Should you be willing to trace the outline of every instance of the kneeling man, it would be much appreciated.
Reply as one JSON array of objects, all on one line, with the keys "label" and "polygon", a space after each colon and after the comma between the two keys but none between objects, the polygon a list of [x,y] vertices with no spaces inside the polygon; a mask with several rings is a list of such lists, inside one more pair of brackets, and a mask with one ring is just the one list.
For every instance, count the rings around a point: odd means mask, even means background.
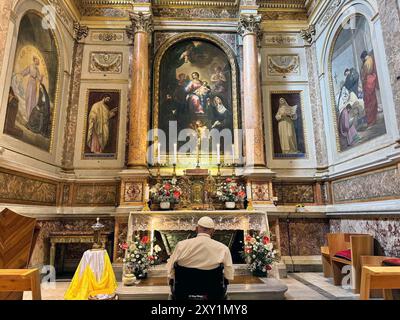
[{"label": "kneeling man", "polygon": [[215,230],[215,225],[213,220],[208,217],[203,217],[198,221],[197,232],[197,237],[179,242],[176,247],[167,264],[168,276],[169,279],[174,279],[174,265],[176,261],[180,267],[193,268],[203,270],[211,270],[217,268],[222,263],[224,266],[224,277],[228,280],[234,280],[234,272],[232,258],[229,248],[225,245],[212,239],[211,238]]}]

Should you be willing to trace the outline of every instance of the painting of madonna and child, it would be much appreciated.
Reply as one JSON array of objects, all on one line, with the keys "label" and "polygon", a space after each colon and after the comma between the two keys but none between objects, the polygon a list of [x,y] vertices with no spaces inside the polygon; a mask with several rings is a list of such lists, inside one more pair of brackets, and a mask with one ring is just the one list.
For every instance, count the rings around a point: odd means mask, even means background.
[{"label": "painting of madonna and child", "polygon": [[[232,72],[228,58],[222,49],[208,41],[188,39],[177,43],[169,48],[162,57],[159,76],[159,107],[158,128],[162,130],[169,136],[169,125],[170,121],[176,121],[178,132],[184,129],[192,129],[198,132],[215,129],[221,131],[225,129],[233,130]],[[186,142],[179,142],[178,146],[182,145]]]},{"label": "painting of madonna and child", "polygon": [[7,134],[17,139],[46,151],[50,151],[53,122],[54,109],[57,91],[58,79],[58,55],[55,40],[51,30],[42,29],[42,18],[33,12],[28,12],[22,19],[20,24],[15,57],[7,106],[7,110],[4,131]]},{"label": "painting of madonna and child", "polygon": [[339,151],[345,151],[378,137],[386,134],[386,130],[381,97],[381,89],[377,70],[379,66],[377,66],[371,39],[371,31],[367,20],[364,16],[358,15],[349,19],[347,23],[340,30],[334,46],[331,60],[332,74],[332,79],[335,103],[335,109],[337,117],[337,126],[340,146]]}]

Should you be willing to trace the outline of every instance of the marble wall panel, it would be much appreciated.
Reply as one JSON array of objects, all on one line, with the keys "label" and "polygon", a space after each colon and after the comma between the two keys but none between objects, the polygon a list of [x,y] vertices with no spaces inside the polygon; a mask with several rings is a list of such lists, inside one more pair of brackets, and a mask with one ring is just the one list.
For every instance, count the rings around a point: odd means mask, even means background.
[{"label": "marble wall panel", "polygon": [[49,180],[26,176],[22,174],[9,171],[0,171],[0,202],[11,203],[33,204],[50,205],[56,205],[57,201],[57,183],[53,183]]},{"label": "marble wall panel", "polygon": [[396,198],[400,197],[400,185],[399,181],[400,177],[397,167],[385,169],[352,177],[332,182],[332,193],[334,202],[339,203],[357,201],[368,201],[391,198]]},{"label": "marble wall panel", "polygon": [[281,256],[299,256],[320,255],[320,247],[325,244],[326,234],[329,233],[329,219],[303,218],[293,218],[291,219],[279,219],[279,232],[281,251]]},{"label": "marble wall panel", "polygon": [[274,195],[278,197],[278,204],[298,204],[315,203],[314,186],[313,184],[278,183],[274,183],[273,186],[274,191]]},{"label": "marble wall panel", "polygon": [[396,217],[378,217],[376,218],[367,218],[361,219],[353,218],[331,219],[330,222],[330,232],[359,233],[371,234],[375,240],[375,255],[383,255],[400,257],[400,218]]}]

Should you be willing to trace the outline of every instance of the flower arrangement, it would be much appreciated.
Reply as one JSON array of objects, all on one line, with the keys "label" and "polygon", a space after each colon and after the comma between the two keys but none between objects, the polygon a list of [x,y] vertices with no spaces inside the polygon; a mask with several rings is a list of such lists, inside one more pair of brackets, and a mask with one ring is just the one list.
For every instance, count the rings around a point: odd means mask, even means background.
[{"label": "flower arrangement", "polygon": [[151,196],[152,200],[158,203],[166,202],[173,203],[178,203],[182,192],[181,188],[177,185],[177,180],[175,179],[171,179],[173,180],[168,180],[161,182],[163,183],[158,183],[151,188],[150,191]]},{"label": "flower arrangement", "polygon": [[137,234],[131,244],[125,243],[120,244],[120,248],[125,251],[125,258],[123,259],[126,269],[126,273],[130,273],[134,274],[138,278],[145,278],[147,275],[149,267],[157,264],[159,259],[158,254],[162,249],[156,244],[153,248],[153,252],[151,252],[151,248],[152,244],[150,238],[146,236],[141,237]]},{"label": "flower arrangement", "polygon": [[225,202],[237,202],[244,201],[245,197],[246,197],[246,193],[243,186],[239,184],[231,178],[227,178],[217,189],[216,195],[219,200]]},{"label": "flower arrangement", "polygon": [[277,260],[277,252],[274,248],[269,236],[265,233],[261,233],[253,236],[248,234],[245,238],[244,250],[241,254],[248,264],[248,268],[252,271],[254,275],[261,276],[266,276],[268,271],[272,269],[271,264]]}]

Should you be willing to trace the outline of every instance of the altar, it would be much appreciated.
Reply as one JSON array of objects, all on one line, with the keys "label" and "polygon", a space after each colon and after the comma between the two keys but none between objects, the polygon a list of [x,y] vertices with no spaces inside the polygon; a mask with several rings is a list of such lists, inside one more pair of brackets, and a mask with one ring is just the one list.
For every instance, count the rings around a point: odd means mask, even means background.
[{"label": "altar", "polygon": [[249,231],[265,232],[269,233],[268,217],[266,212],[259,211],[237,210],[201,210],[197,211],[191,210],[184,210],[180,211],[139,211],[131,212],[129,216],[128,226],[127,243],[131,241],[134,234],[139,233],[148,232],[152,241],[158,236],[161,247],[163,247],[165,258],[170,257],[177,242],[193,236],[199,219],[204,216],[209,216],[214,220],[216,227],[214,239],[223,243],[229,247],[233,257],[234,263],[241,263],[239,251],[243,250],[242,246],[244,238]]}]

